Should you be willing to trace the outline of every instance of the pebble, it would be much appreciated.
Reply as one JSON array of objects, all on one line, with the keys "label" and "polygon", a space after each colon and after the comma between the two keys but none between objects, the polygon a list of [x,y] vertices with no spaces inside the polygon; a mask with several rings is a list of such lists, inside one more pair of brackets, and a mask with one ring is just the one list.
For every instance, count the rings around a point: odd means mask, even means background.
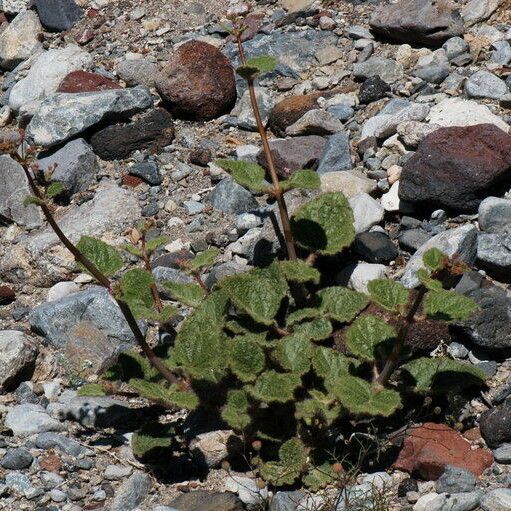
[{"label": "pebble", "polygon": [[20,470],[28,467],[32,464],[33,458],[29,451],[23,448],[15,448],[11,449],[8,449],[0,461],[0,465],[5,469],[14,470]]}]

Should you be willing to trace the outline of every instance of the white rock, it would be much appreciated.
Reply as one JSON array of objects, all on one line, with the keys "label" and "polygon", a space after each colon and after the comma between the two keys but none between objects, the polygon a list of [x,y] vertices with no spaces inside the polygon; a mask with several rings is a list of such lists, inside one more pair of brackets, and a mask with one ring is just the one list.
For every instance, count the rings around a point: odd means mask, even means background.
[{"label": "white rock", "polygon": [[505,0],[469,0],[466,5],[462,8],[461,12],[465,25],[469,27],[481,21],[487,20],[503,2]]},{"label": "white rock", "polygon": [[399,196],[399,181],[395,181],[392,185],[389,191],[382,195],[381,199],[381,203],[385,211],[391,212],[395,212],[399,211],[403,213],[410,213],[414,210],[413,206],[409,203],[400,199]]},{"label": "white rock", "polygon": [[380,223],[383,219],[385,211],[379,202],[366,193],[361,193],[349,199],[349,203],[352,209],[354,216],[354,227],[357,234],[367,231],[373,226]]},{"label": "white rock", "polygon": [[376,190],[377,182],[362,175],[358,175],[354,172],[342,171],[326,172],[320,176],[321,184],[321,190],[323,193],[334,192],[342,192],[348,199],[362,193],[371,193]]},{"label": "white rock", "polygon": [[64,282],[60,282],[51,287],[48,291],[47,298],[47,302],[55,301],[65,297],[80,290],[80,286],[78,286],[75,282],[69,281]]},{"label": "white rock", "polygon": [[22,332],[15,330],[0,330],[0,389],[11,386],[30,366],[34,364],[38,353],[36,346],[31,342],[29,337]]},{"label": "white rock", "polygon": [[14,435],[22,437],[30,436],[34,434],[51,431],[62,431],[67,428],[57,420],[48,415],[42,406],[28,403],[18,405],[10,408],[5,419],[5,426],[13,431]]},{"label": "white rock", "polygon": [[446,500],[446,494],[429,493],[420,497],[414,506],[412,511],[442,511],[444,505]]},{"label": "white rock", "polygon": [[243,476],[232,475],[226,479],[225,487],[226,491],[237,493],[242,502],[247,505],[256,505],[268,498],[268,488],[259,489],[255,480],[251,478]]},{"label": "white rock", "polygon": [[0,2],[0,6],[3,11],[8,14],[15,14],[25,10],[29,9],[32,2],[32,0],[3,0]]},{"label": "white rock", "polygon": [[367,285],[370,281],[383,278],[385,277],[386,267],[380,264],[374,264],[361,262],[359,263],[353,264],[341,270],[336,279],[339,284],[346,285],[350,288],[360,292],[366,293],[368,292]]},{"label": "white rock", "polygon": [[480,506],[483,511],[509,511],[511,508],[511,489],[507,488],[499,488],[490,491],[485,494],[481,499]]}]

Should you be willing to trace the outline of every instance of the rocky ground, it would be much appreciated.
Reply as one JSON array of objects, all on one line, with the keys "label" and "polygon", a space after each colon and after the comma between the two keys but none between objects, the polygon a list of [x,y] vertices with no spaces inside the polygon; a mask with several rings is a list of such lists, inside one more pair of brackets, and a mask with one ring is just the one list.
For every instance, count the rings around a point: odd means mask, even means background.
[{"label": "rocky ground", "polygon": [[[417,424],[409,431],[393,469],[361,475],[348,492],[361,496],[361,510],[498,511],[511,510],[511,296],[508,291],[511,274],[511,8],[510,0],[402,0],[390,3],[373,0],[262,0],[253,5],[245,35],[247,55],[273,54],[279,58],[278,69],[259,80],[257,93],[281,175],[303,168],[314,168],[321,175],[322,191],[343,191],[354,209],[357,239],[352,251],[338,259],[338,282],[363,291],[368,281],[388,274],[414,288],[423,253],[432,246],[461,258],[474,269],[456,287],[480,304],[476,316],[448,331],[433,346],[481,367],[489,374],[488,387],[447,424]],[[124,243],[140,217],[155,218],[151,236],[166,235],[170,241],[151,261],[158,279],[186,281],[175,259],[214,246],[222,249],[221,259],[206,278],[207,284],[275,257],[279,247],[272,225],[273,206],[233,183],[213,161],[221,156],[264,162],[244,83],[233,78],[238,55],[226,29],[226,13],[235,1],[51,0],[4,0],[0,1],[1,139],[22,142],[19,128],[25,129],[24,147],[37,146],[40,173],[66,186],[55,213],[65,232],[76,242],[82,234],[99,236],[116,245]],[[172,475],[163,477],[137,461],[130,446],[130,434],[143,418],[158,411],[128,394],[123,398],[82,398],[75,392],[84,382],[93,381],[120,351],[132,347],[135,341],[107,292],[92,285],[45,224],[37,207],[20,205],[29,190],[21,167],[7,155],[0,155],[0,509],[158,511],[270,509],[274,511],[346,509],[338,490],[314,495],[302,491],[271,493],[245,474],[222,470],[229,432],[217,431],[195,437],[193,444],[206,457],[210,471],[199,476],[179,457],[169,460]],[[291,210],[305,198],[294,195]],[[157,336],[149,324],[150,339]]]}]

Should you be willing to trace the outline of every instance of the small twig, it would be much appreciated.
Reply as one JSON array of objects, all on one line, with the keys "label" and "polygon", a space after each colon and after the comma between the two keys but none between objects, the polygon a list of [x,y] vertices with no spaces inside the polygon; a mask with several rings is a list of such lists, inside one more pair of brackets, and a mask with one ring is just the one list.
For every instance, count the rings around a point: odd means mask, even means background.
[{"label": "small twig", "polygon": [[[152,274],[152,270],[146,246],[146,242],[145,231],[140,239],[141,243],[142,257],[146,271]],[[155,282],[153,282],[150,287],[151,287],[151,292],[153,296],[155,302],[155,306],[158,312],[160,312],[163,310],[163,306],[160,294],[158,290],[157,286]]]}]

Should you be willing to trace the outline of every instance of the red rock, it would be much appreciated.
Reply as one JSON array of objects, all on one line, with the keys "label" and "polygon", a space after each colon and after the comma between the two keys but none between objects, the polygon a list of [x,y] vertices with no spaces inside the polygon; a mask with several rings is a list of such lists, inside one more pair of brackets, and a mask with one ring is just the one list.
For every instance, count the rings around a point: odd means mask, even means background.
[{"label": "red rock", "polygon": [[74,37],[76,42],[81,45],[85,45],[94,39],[95,35],[95,32],[91,29],[85,29],[81,31],[77,33],[76,33]]},{"label": "red rock", "polygon": [[119,84],[108,78],[99,74],[83,71],[75,71],[68,74],[59,85],[57,92],[72,93],[92,92],[113,89],[118,89],[122,88]]},{"label": "red rock", "polygon": [[491,452],[485,449],[471,449],[471,444],[456,431],[443,424],[426,423],[421,426],[411,428],[403,443],[403,447],[394,465],[396,469],[417,474],[427,480],[436,480],[443,472],[446,465],[450,465],[471,471],[476,476],[480,476],[484,470],[493,464],[493,456]]},{"label": "red rock", "polygon": [[7,305],[13,302],[16,298],[15,291],[11,288],[7,286],[1,284],[0,289],[0,305]]},{"label": "red rock", "polygon": [[155,84],[164,104],[173,115],[180,118],[199,120],[210,120],[229,112],[234,106],[236,99],[236,91],[234,71],[229,61],[218,49],[211,45],[200,41],[190,41],[180,46],[164,69],[156,77]]},{"label": "red rock", "polygon": [[122,184],[129,187],[134,188],[143,183],[143,181],[141,178],[127,174],[126,174],[122,176]]},{"label": "red rock", "polygon": [[62,466],[60,458],[57,455],[51,454],[43,457],[38,460],[40,468],[47,471],[57,473],[61,470]]}]

